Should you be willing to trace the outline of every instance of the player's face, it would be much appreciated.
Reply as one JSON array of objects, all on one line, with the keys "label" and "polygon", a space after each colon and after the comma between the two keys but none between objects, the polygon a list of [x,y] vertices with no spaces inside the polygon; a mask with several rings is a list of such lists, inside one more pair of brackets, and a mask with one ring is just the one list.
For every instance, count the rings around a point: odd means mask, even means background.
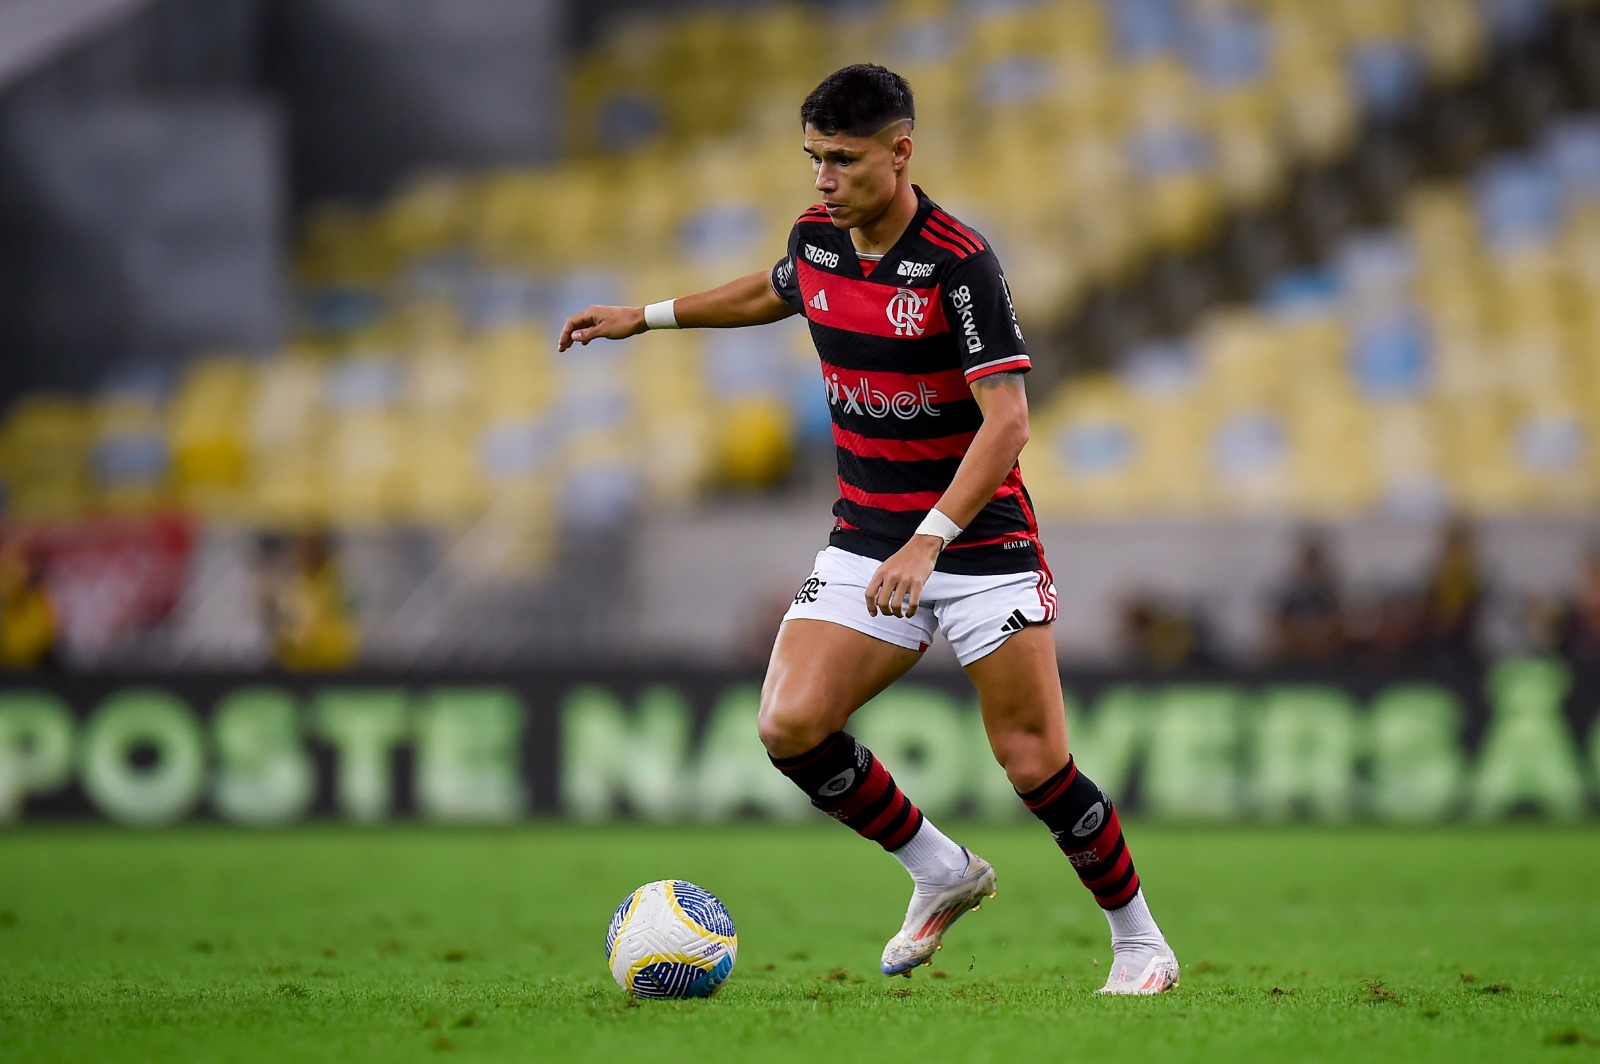
[{"label": "player's face", "polygon": [[892,136],[893,131],[870,136],[827,135],[807,124],[804,131],[804,149],[811,158],[815,175],[815,186],[836,228],[848,229],[870,224],[887,210],[895,196],[897,177],[910,155],[910,138],[902,132]]}]

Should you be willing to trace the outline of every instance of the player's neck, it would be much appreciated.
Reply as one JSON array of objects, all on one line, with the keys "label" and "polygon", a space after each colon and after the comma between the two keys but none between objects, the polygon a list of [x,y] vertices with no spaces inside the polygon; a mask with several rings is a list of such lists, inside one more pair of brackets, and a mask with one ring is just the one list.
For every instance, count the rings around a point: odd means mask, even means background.
[{"label": "player's neck", "polygon": [[891,249],[910,224],[918,209],[919,201],[908,175],[902,173],[894,195],[889,204],[879,216],[868,223],[851,229],[850,236],[857,253],[882,254]]}]

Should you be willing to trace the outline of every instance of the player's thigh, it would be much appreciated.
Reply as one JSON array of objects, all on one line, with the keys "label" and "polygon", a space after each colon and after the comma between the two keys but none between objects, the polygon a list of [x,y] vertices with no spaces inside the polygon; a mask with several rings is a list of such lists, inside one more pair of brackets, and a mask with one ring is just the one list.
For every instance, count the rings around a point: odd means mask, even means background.
[{"label": "player's thigh", "polygon": [[1062,692],[1053,633],[1050,624],[1030,625],[1010,636],[994,651],[964,667],[978,692],[983,721],[992,749],[1014,787],[1030,791],[1062,768],[1068,756],[1068,740]]},{"label": "player's thigh", "polygon": [[788,757],[804,753],[844,726],[853,712],[902,676],[922,657],[919,651],[890,643],[835,622],[811,619],[785,620],[775,642],[762,691],[759,726],[763,743],[774,757]]}]

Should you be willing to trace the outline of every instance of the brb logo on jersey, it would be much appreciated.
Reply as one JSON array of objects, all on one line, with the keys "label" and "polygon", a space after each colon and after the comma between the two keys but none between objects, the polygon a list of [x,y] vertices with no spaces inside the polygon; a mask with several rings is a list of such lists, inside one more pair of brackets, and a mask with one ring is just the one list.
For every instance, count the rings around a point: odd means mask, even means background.
[{"label": "brb logo on jersey", "polygon": [[804,248],[804,254],[807,260],[817,265],[832,269],[837,268],[840,261],[839,253],[822,249],[808,243]]},{"label": "brb logo on jersey", "polygon": [[882,418],[892,415],[902,420],[910,420],[922,413],[937,417],[941,413],[932,403],[938,392],[923,381],[918,381],[916,391],[902,390],[891,395],[874,387],[864,375],[855,388],[842,381],[836,372],[824,378],[829,405],[841,408],[844,412]]},{"label": "brb logo on jersey", "polygon": [[934,263],[917,262],[906,260],[900,262],[897,271],[898,275],[912,279],[923,279],[931,277],[934,267]]},{"label": "brb logo on jersey", "polygon": [[886,309],[888,320],[895,328],[897,336],[922,336],[925,330],[926,309],[930,299],[909,289],[899,288]]}]

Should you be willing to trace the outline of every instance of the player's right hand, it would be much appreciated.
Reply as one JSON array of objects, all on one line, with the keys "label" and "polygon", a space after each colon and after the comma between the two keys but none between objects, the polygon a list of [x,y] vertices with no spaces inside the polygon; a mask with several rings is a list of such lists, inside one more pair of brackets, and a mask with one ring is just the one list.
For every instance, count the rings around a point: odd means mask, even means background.
[{"label": "player's right hand", "polygon": [[558,343],[558,352],[565,352],[575,343],[586,345],[593,339],[623,339],[646,331],[643,307],[600,306],[596,305],[572,315],[563,325]]}]

